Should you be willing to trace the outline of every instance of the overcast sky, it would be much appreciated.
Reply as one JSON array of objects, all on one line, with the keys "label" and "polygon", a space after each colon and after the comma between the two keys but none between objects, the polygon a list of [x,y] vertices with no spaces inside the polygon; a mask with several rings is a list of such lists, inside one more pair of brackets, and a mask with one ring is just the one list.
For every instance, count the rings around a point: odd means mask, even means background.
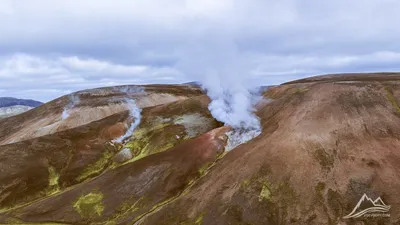
[{"label": "overcast sky", "polygon": [[[259,84],[276,84],[307,76],[336,72],[400,71],[400,12],[400,0],[338,0],[332,1],[310,0],[126,0],[0,0],[0,96],[9,96],[47,101],[71,92],[88,88],[124,84],[163,83],[179,83],[194,80],[191,73],[208,72],[203,69],[204,63],[186,63],[207,58],[208,68],[215,68],[220,72],[238,71],[250,80]],[[218,70],[221,62],[226,66],[233,65],[229,70]]]}]

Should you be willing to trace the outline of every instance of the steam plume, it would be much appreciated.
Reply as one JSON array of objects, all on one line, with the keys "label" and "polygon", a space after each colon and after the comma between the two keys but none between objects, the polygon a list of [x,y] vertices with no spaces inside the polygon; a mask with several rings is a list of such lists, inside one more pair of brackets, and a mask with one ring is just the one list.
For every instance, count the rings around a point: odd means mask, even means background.
[{"label": "steam plume", "polygon": [[113,101],[120,102],[121,100],[125,101],[130,113],[130,118],[135,120],[131,123],[126,133],[122,136],[114,140],[114,142],[122,143],[124,140],[132,136],[134,131],[141,121],[141,110],[137,105],[135,100],[130,98],[134,98],[134,97],[139,95],[146,94],[145,89],[144,87],[140,86],[128,86],[130,85],[126,86],[115,87],[112,89],[116,92],[124,93],[126,97],[122,98],[124,99],[119,98],[115,98],[111,100]]},{"label": "steam plume", "polygon": [[70,110],[74,108],[76,105],[80,104],[80,100],[79,96],[72,94],[68,96],[69,102],[64,108],[62,115],[62,120],[63,120],[67,119],[70,115]]},{"label": "steam plume", "polygon": [[259,118],[254,114],[255,110],[254,106],[257,102],[259,98],[255,93],[256,86],[248,82],[248,79],[251,66],[247,59],[240,54],[234,42],[230,39],[220,35],[213,35],[212,40],[205,38],[194,42],[182,49],[180,61],[178,63],[177,67],[188,76],[200,82],[203,89],[205,89],[211,100],[209,109],[214,118],[232,127],[233,131],[228,136],[232,148],[257,136],[261,133],[261,128]]},{"label": "steam plume", "polygon": [[128,129],[126,133],[122,136],[114,140],[114,142],[122,143],[124,140],[132,136],[133,133],[136,128],[140,123],[141,119],[141,110],[136,104],[135,100],[131,99],[126,100],[126,102],[129,109],[130,115],[131,118],[135,118],[133,122]]}]

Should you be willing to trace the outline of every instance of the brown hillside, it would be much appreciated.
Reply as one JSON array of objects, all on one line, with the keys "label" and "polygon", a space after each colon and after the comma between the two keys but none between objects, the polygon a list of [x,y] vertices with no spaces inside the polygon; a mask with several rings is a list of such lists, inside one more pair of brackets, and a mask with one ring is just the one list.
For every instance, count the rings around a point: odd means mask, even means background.
[{"label": "brown hillside", "polygon": [[[260,136],[228,152],[224,152],[226,127],[212,119],[207,109],[209,98],[187,87],[178,87],[180,99],[145,108],[142,113],[144,119],[134,133],[131,140],[122,146],[109,144],[110,140],[124,132],[128,121],[126,111],[108,114],[104,118],[72,128],[12,144],[0,146],[0,205],[3,209],[0,213],[0,223],[8,224],[23,223],[27,224],[44,223],[71,224],[146,224],[150,225],[181,224],[211,225],[216,224],[299,224],[400,224],[400,87],[400,76],[396,74],[351,74],[304,79],[269,88],[263,95],[264,99],[257,106],[257,114],[261,119],[263,131]],[[381,197],[385,204],[390,205],[389,217],[343,219],[355,206],[364,193],[374,199]],[[115,156],[126,147],[132,154],[132,158],[121,162],[115,160]],[[26,121],[34,120],[35,115],[22,115],[8,119]],[[0,141],[13,136],[2,131]],[[94,95],[86,101],[100,101]],[[22,124],[15,132],[24,131]]]},{"label": "brown hillside", "polygon": [[179,85],[154,85],[132,86],[123,86],[93,89],[74,93],[72,95],[79,98],[80,102],[71,110],[69,118],[62,120],[62,113],[64,109],[70,102],[68,96],[61,97],[41,106],[20,115],[2,120],[0,128],[0,145],[12,143],[70,129],[99,120],[111,115],[127,110],[124,99],[135,99],[137,104],[140,108],[144,108],[185,99],[203,94],[200,89],[194,87]]}]

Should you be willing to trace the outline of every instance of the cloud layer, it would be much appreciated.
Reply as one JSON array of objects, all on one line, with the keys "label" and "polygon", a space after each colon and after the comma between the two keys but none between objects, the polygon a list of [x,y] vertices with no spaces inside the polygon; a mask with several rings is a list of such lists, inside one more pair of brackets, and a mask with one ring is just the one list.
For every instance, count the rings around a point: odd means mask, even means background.
[{"label": "cloud layer", "polygon": [[74,56],[70,57],[63,57],[47,58],[24,54],[15,54],[0,60],[0,88],[7,94],[13,93],[12,95],[16,97],[28,97],[44,101],[49,100],[64,94],[83,89],[124,84],[166,83],[175,83],[181,80],[183,76],[177,70],[167,67],[154,67],[147,65],[125,65],[99,60],[88,58],[82,58]]},{"label": "cloud layer", "polygon": [[[175,0],[167,1],[159,0],[79,1],[75,0],[63,1],[39,0],[27,2],[20,0],[1,0],[0,8],[0,96],[9,95],[19,97],[29,97],[45,101],[76,90],[93,87],[133,83],[178,83],[191,79],[183,75],[199,69],[195,67],[182,70],[177,66],[180,61],[188,56],[186,51],[181,51],[182,47],[195,41],[200,43],[222,37],[236,46],[238,53],[246,62],[246,67],[240,68],[244,76],[257,83],[274,84],[306,76],[334,72],[392,71],[399,70],[400,48],[399,40],[400,32],[397,28],[397,21],[400,21],[400,2],[395,0],[357,0],[351,1],[341,0],[326,2],[315,0],[284,0],[280,1],[266,0]],[[199,57],[218,55],[224,50],[224,46],[214,46],[201,50]],[[227,60],[215,58],[214,61],[223,63]]]}]

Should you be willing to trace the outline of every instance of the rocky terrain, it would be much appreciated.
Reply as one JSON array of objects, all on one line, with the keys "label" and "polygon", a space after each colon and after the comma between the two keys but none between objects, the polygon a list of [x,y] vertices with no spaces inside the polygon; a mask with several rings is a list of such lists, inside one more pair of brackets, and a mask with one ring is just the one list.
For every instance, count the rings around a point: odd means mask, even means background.
[{"label": "rocky terrain", "polygon": [[[400,224],[400,74],[346,74],[313,77],[263,89],[256,113],[261,120],[262,132],[259,136],[229,151],[225,149],[228,141],[226,133],[232,129],[215,120],[208,111],[209,97],[196,85],[164,85],[124,86],[86,90],[62,97],[22,114],[0,120],[0,224],[140,224],[144,225],[181,224],[253,224]],[[374,199],[380,197],[385,204],[390,205],[390,217],[363,217],[351,219],[342,218],[350,213],[364,194]],[[131,116],[127,99],[132,99],[141,110],[140,122],[127,141],[120,143],[112,141],[126,133],[130,125],[139,119]]]},{"label": "rocky terrain", "polygon": [[43,103],[37,101],[31,100],[19,99],[8,97],[0,97],[0,119],[16,115],[23,113],[43,104]]}]

